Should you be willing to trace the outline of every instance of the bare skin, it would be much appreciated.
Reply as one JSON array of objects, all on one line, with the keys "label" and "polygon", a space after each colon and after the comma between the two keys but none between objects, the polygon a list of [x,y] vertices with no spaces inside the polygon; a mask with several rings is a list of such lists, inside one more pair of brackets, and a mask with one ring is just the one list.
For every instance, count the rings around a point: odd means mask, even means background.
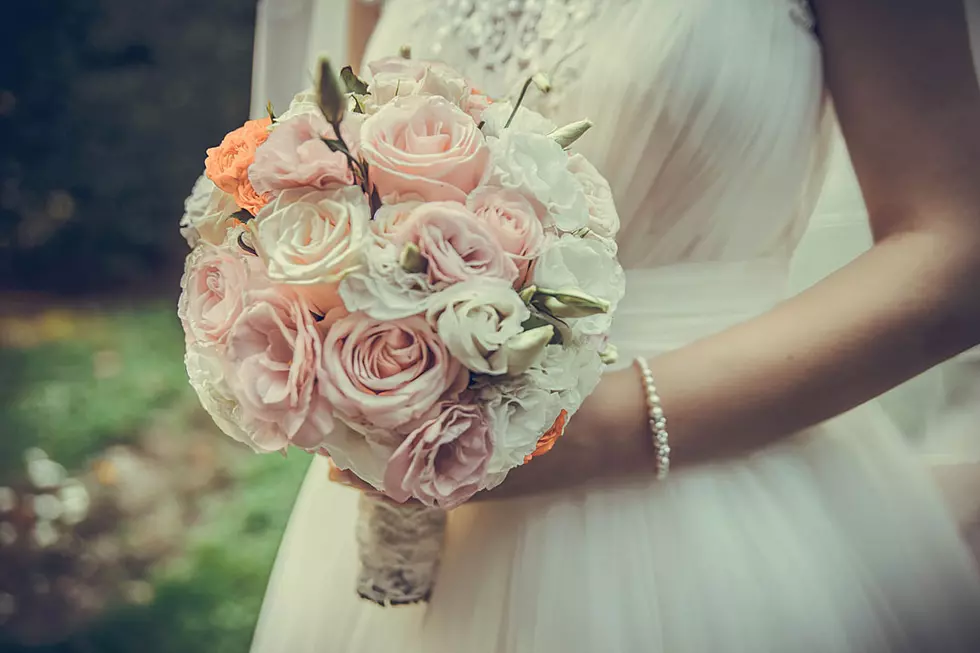
[{"label": "bare skin", "polygon": [[[850,410],[980,342],[980,126],[980,92],[973,66],[962,0],[814,0],[823,46],[826,77],[870,215],[875,244],[870,251],[813,287],[754,320],[650,360],[670,423],[673,468],[759,448]],[[590,480],[653,473],[653,454],[639,374],[631,370],[606,375],[550,453],[515,471],[488,498],[521,496],[578,485]],[[334,479],[360,488],[358,480],[336,471]]]}]

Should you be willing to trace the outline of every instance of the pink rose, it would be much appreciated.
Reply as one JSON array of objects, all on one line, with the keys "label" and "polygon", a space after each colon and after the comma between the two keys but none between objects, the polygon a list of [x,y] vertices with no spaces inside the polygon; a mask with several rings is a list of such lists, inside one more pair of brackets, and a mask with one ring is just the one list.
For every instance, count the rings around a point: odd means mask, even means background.
[{"label": "pink rose", "polygon": [[367,66],[370,79],[369,89],[371,109],[388,103],[395,98],[422,94],[442,97],[459,107],[470,94],[467,82],[460,73],[441,62],[404,58],[399,56],[386,58],[370,62]]},{"label": "pink rose", "polygon": [[384,478],[384,490],[393,499],[400,502],[415,498],[430,506],[436,506],[448,510],[461,504],[483,487],[489,462],[493,454],[493,440],[489,419],[479,406],[466,404],[449,404],[406,437],[389,459]]},{"label": "pink rose", "polygon": [[184,329],[187,344],[225,345],[230,329],[243,310],[243,295],[249,275],[248,263],[244,254],[236,245],[215,245],[202,241],[187,257],[181,284],[182,291],[178,303],[178,314]]},{"label": "pink rose", "polygon": [[259,451],[281,451],[290,444],[309,450],[318,449],[334,424],[328,405],[316,391],[318,372],[322,352],[321,339],[315,320],[305,300],[281,286],[265,285],[246,292],[246,306],[231,330],[228,343],[227,360],[235,396],[239,401],[243,428]]},{"label": "pink rose", "polygon": [[426,201],[452,200],[463,203],[466,195],[478,185],[490,163],[490,152],[483,135],[472,118],[444,98],[435,96],[410,96],[396,98],[364,121],[360,135],[360,153],[370,166],[370,178],[381,198],[417,196]]},{"label": "pink rose", "polygon": [[471,193],[467,199],[467,207],[475,213],[492,231],[498,241],[517,266],[521,282],[526,278],[530,264],[543,250],[545,243],[544,229],[534,207],[528,199],[519,192],[511,189],[480,187]]},{"label": "pink rose", "polygon": [[324,342],[320,381],[320,391],[337,413],[353,426],[368,430],[405,428],[407,424],[421,417],[439,400],[456,398],[468,383],[468,373],[449,353],[430,325],[422,318],[417,316],[391,321],[377,321],[359,312],[337,321],[328,331]]},{"label": "pink rose", "polygon": [[499,242],[490,227],[464,206],[454,202],[434,202],[420,205],[407,216],[391,237],[392,242],[400,246],[410,242],[416,245],[427,264],[426,273],[431,283],[444,286],[476,278],[496,278],[512,284],[518,279],[518,269]]},{"label": "pink rose", "polygon": [[402,227],[413,210],[419,206],[422,202],[416,199],[407,199],[394,204],[384,204],[377,211],[371,223],[371,231],[378,236],[385,239]]},{"label": "pink rose", "polygon": [[275,197],[286,188],[307,187],[323,190],[333,185],[350,185],[354,181],[345,156],[341,153],[332,151],[321,138],[335,138],[333,130],[322,115],[311,113],[301,113],[285,121],[278,121],[265,142],[256,149],[254,161],[247,172],[252,186],[257,193]]},{"label": "pink rose", "polygon": [[471,88],[468,96],[464,98],[461,104],[461,108],[478,124],[483,121],[484,113],[493,103],[489,97],[478,91]]}]

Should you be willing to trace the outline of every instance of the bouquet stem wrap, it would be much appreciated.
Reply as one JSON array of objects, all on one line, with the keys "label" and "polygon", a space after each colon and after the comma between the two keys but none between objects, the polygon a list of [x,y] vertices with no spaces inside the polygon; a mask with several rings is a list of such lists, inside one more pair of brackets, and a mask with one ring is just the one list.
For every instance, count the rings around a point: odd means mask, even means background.
[{"label": "bouquet stem wrap", "polygon": [[441,555],[446,525],[446,511],[414,503],[398,504],[364,495],[360,498],[357,538],[361,566],[357,581],[357,591],[361,597],[382,605],[396,605],[409,604],[428,600],[434,583]]}]

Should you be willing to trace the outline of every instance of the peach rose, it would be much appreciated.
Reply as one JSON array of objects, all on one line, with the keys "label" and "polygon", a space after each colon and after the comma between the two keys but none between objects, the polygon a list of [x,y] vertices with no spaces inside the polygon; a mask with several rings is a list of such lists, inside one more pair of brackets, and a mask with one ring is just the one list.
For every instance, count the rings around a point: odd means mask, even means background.
[{"label": "peach rose", "polygon": [[239,207],[250,211],[253,215],[267,201],[257,193],[249,181],[248,170],[254,160],[256,150],[269,136],[268,127],[272,124],[269,117],[258,120],[248,121],[241,127],[226,135],[219,146],[208,149],[205,164],[207,176],[222,190],[234,196]]},{"label": "peach rose", "polygon": [[307,450],[316,450],[322,446],[324,435],[332,430],[334,422],[329,406],[316,390],[322,350],[321,337],[309,306],[301,297],[280,286],[269,285],[246,293],[246,305],[231,330],[228,341],[227,362],[235,396],[239,403],[242,424],[254,447],[261,451],[279,451],[291,444]]},{"label": "peach rose", "polygon": [[481,132],[472,118],[446,99],[435,96],[410,96],[396,98],[364,121],[360,134],[360,153],[370,166],[370,179],[383,199],[416,196],[426,201],[452,200],[462,203],[469,192],[476,188],[487,170],[490,160],[490,151]]},{"label": "peach rose", "polygon": [[384,489],[387,495],[396,501],[402,502],[414,498],[429,506],[451,509],[466,501],[484,486],[488,465],[493,453],[493,439],[489,419],[479,406],[467,404],[447,404],[437,414],[407,436],[388,461],[384,479]]},{"label": "peach rose", "polygon": [[323,345],[323,359],[320,371],[320,391],[334,409],[335,413],[353,427],[363,431],[400,429],[423,416],[441,399],[454,400],[468,383],[468,372],[449,353],[433,329],[423,318],[415,316],[399,320],[385,321],[375,320],[362,313],[356,313],[338,321],[328,330]]},{"label": "peach rose", "polygon": [[419,206],[408,215],[390,238],[393,243],[401,247],[410,242],[417,246],[422,256],[427,261],[426,274],[430,282],[438,288],[471,279],[488,278],[500,279],[513,284],[518,276],[518,270],[489,227],[463,205],[453,202],[431,202]]},{"label": "peach rose", "polygon": [[516,190],[490,187],[479,187],[467,197],[467,207],[477,215],[492,231],[503,248],[514,262],[520,273],[519,282],[526,278],[531,261],[540,254],[545,244],[545,236],[543,227],[534,207],[526,197]]}]

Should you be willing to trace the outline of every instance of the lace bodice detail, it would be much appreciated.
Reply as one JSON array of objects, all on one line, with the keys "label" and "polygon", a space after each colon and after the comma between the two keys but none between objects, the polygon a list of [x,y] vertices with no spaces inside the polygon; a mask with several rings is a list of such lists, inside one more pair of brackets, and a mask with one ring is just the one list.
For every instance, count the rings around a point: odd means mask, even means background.
[{"label": "lace bodice detail", "polygon": [[[560,97],[561,89],[568,87],[564,82],[575,78],[581,67],[576,60],[586,44],[589,28],[596,21],[602,3],[595,0],[436,0],[415,0],[420,4],[430,4],[430,10],[422,14],[424,22],[438,24],[431,42],[424,50],[434,58],[451,61],[458,67],[460,59],[469,62],[471,68],[479,71],[479,77],[490,92],[505,95],[530,74],[541,71],[554,81]],[[815,21],[808,0],[775,0],[785,3],[787,16],[807,31],[813,31]]]},{"label": "lace bodice detail", "polygon": [[819,46],[812,33],[814,19],[805,0],[464,0],[387,0],[381,21],[366,55],[368,60],[393,54],[408,44],[416,58],[442,60],[460,70],[492,98],[512,97],[530,75],[541,72],[551,80],[551,93],[530,92],[524,102],[561,125],[588,116],[596,125],[576,147],[610,180],[621,219],[621,258],[627,266],[649,266],[681,261],[787,255],[792,251],[809,218],[808,183],[822,154],[818,149],[824,105]]}]

